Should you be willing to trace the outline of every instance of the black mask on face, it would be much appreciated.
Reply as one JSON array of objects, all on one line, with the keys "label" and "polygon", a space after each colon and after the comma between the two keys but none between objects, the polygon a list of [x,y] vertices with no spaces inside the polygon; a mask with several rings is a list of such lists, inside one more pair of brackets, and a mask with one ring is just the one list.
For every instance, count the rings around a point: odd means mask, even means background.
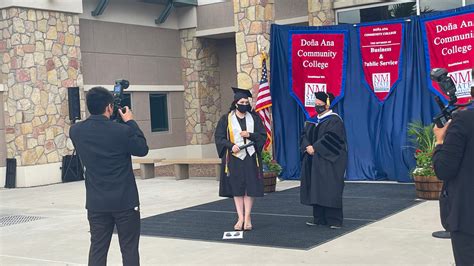
[{"label": "black mask on face", "polygon": [[326,105],[317,105],[316,104],[315,109],[318,114],[320,114],[326,111]]},{"label": "black mask on face", "polygon": [[250,111],[250,105],[247,105],[237,104],[237,110],[242,113],[245,113]]}]

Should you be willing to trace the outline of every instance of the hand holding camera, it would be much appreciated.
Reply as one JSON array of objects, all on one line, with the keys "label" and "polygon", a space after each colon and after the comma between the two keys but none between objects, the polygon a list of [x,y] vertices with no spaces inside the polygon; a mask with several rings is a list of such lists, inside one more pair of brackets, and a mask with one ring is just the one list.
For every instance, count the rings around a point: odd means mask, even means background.
[{"label": "hand holding camera", "polygon": [[128,106],[125,106],[125,107],[118,109],[118,111],[122,119],[122,121],[126,123],[127,122],[130,120],[133,120],[133,114],[131,110],[130,110]]},{"label": "hand holding camera", "polygon": [[451,120],[450,120],[443,125],[445,126],[440,128],[436,124],[433,128],[433,132],[435,136],[436,140],[435,146],[436,145],[438,145],[443,144],[445,136],[446,136],[446,132],[451,122]]}]

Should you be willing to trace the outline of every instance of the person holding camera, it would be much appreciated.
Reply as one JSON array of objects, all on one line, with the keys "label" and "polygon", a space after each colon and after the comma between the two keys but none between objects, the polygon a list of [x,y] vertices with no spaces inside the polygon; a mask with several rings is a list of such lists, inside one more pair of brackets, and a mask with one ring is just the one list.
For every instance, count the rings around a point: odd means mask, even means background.
[{"label": "person holding camera", "polygon": [[102,87],[94,87],[86,95],[87,107],[91,115],[88,119],[70,126],[70,137],[85,169],[86,207],[90,227],[91,241],[89,253],[88,265],[106,265],[108,251],[114,229],[116,226],[122,255],[123,265],[139,265],[139,252],[140,220],[139,199],[138,192],[132,167],[131,155],[138,156],[146,156],[149,149],[143,133],[133,118],[133,114],[129,108],[125,106],[125,112],[120,109],[118,111],[124,123],[117,123],[110,120],[114,109],[114,99],[112,94],[106,89]]},{"label": "person holding camera", "polygon": [[[238,216],[237,222],[234,226],[234,230],[252,230],[251,215],[251,211],[255,197],[263,197],[264,192],[262,162],[262,152],[266,139],[266,131],[260,117],[252,112],[249,100],[252,96],[249,90],[234,88],[234,100],[228,114],[222,116],[217,125],[215,133],[215,141],[218,155],[222,159],[219,195],[222,197],[233,197]],[[252,141],[253,145],[248,146]]]},{"label": "person holding camera", "polygon": [[[454,257],[457,265],[474,265],[474,164],[474,109],[471,108],[455,113],[452,120],[448,122],[445,126],[441,128],[434,126],[433,131],[436,138],[436,147],[433,154],[433,167],[438,178],[444,181],[443,189],[440,198],[440,202],[441,220],[444,228],[450,232]],[[474,91],[471,89],[471,96],[474,97]]]}]

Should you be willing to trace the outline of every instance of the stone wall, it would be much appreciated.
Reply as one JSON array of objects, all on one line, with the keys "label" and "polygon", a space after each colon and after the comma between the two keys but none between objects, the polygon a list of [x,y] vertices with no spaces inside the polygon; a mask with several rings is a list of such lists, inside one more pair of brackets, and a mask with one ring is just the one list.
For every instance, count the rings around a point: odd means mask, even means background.
[{"label": "stone wall", "polygon": [[182,67],[182,76],[184,87],[184,101],[186,132],[186,144],[195,145],[200,145],[212,143],[215,127],[220,117],[221,101],[219,86],[219,68],[217,52],[216,40],[195,37],[196,29],[187,29],[180,32],[181,43]]},{"label": "stone wall", "polygon": [[310,26],[314,26],[333,25],[335,21],[335,13],[333,9],[334,0],[308,0],[308,18]]},{"label": "stone wall", "polygon": [[[73,145],[68,140],[69,126],[67,92],[67,87],[80,86],[82,91],[81,58],[79,32],[79,15],[57,12],[43,11],[24,8],[9,8],[1,10],[0,19],[0,49],[2,55],[0,59],[1,73],[3,77],[5,89],[4,97],[5,109],[5,135],[8,158],[16,158],[18,166],[25,166],[60,162],[63,155],[70,154]],[[81,98],[82,111],[85,103]]]},{"label": "stone wall", "polygon": [[237,79],[239,88],[249,89],[253,88],[253,94],[257,93],[261,74],[261,59],[260,52],[264,51],[268,53],[270,46],[270,30],[271,24],[274,20],[274,0],[234,0],[234,14],[235,24],[237,28],[236,37]]}]

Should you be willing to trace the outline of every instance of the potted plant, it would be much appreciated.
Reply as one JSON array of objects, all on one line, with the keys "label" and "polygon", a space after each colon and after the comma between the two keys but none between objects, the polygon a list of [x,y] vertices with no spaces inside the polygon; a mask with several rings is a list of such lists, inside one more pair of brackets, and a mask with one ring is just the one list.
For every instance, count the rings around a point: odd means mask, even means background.
[{"label": "potted plant", "polygon": [[412,141],[416,149],[414,154],[416,161],[416,167],[411,174],[414,180],[415,184],[417,197],[424,199],[433,200],[439,199],[443,183],[436,176],[432,164],[432,156],[435,145],[435,137],[433,133],[431,125],[425,126],[420,122],[409,123],[408,131],[408,135],[412,137]]},{"label": "potted plant", "polygon": [[263,151],[262,156],[263,168],[264,188],[264,192],[266,193],[275,192],[277,178],[281,172],[282,168],[281,167],[276,161],[272,159],[272,154],[268,151]]}]

